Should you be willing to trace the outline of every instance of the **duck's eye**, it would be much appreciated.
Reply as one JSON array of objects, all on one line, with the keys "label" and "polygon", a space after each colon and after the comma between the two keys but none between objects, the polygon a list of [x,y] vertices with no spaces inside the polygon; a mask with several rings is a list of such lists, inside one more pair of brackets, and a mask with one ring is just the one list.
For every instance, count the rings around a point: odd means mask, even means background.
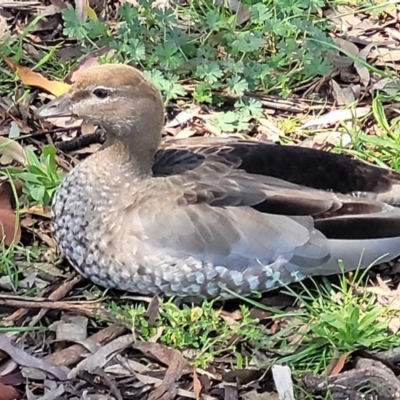
[{"label": "duck's eye", "polygon": [[106,98],[109,94],[108,90],[107,90],[103,88],[98,88],[93,90],[93,94],[97,97],[101,99],[102,99]]}]

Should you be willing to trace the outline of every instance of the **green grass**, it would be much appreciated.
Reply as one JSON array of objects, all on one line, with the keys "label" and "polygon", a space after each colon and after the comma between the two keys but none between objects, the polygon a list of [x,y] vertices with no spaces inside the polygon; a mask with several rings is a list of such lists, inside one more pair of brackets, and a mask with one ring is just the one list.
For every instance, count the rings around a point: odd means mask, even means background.
[{"label": "green grass", "polygon": [[[143,304],[133,305],[129,304],[123,305],[114,302],[109,304],[109,311],[113,314],[126,321],[139,336],[140,340],[148,340],[159,333],[159,342],[183,351],[191,350],[189,358],[195,366],[206,368],[214,361],[215,357],[228,357],[229,362],[233,362],[235,368],[244,368],[250,360],[240,353],[240,344],[249,341],[260,341],[263,336],[263,331],[258,324],[258,320],[250,318],[249,308],[244,305],[240,305],[240,313],[241,317],[238,321],[228,317],[224,318],[220,315],[222,310],[214,307],[215,301],[205,301],[199,306],[183,305],[179,307],[171,300],[160,303],[158,315],[153,326],[149,326],[148,320],[146,316],[146,309]],[[236,336],[239,340],[234,340]]]},{"label": "green grass", "polygon": [[37,203],[35,204],[49,205],[53,196],[65,173],[59,170],[55,160],[56,154],[56,150],[54,146],[50,145],[45,145],[42,149],[40,156],[38,157],[32,149],[28,147],[25,148],[27,163],[23,169],[8,167],[7,170],[11,177],[21,180],[23,184],[23,193],[25,196],[28,204]]},{"label": "green grass", "polygon": [[400,346],[400,337],[391,333],[388,328],[389,321],[398,314],[398,309],[385,305],[380,305],[377,301],[376,296],[365,290],[367,270],[356,270],[350,283],[346,275],[340,275],[339,284],[334,284],[328,279],[324,277],[310,289],[300,283],[301,293],[295,293],[290,286],[287,293],[295,297],[299,309],[292,313],[285,313],[279,312],[278,318],[284,321],[284,325],[278,334],[270,336],[260,343],[261,348],[276,348],[280,356],[276,361],[291,365],[295,371],[301,371],[310,370],[317,373],[323,371],[332,359],[335,353],[340,354],[362,348],[373,350],[386,349]]}]

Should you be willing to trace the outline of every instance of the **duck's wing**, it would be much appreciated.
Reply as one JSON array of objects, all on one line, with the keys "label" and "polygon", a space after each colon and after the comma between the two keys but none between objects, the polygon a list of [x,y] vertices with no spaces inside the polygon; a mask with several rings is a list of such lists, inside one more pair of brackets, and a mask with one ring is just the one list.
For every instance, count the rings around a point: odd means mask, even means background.
[{"label": "duck's wing", "polygon": [[[296,165],[297,148],[293,148],[294,161],[284,152],[291,149],[286,146],[278,146],[252,141],[218,139],[188,140],[186,145],[179,140],[171,140],[167,147],[157,153],[154,171],[157,176],[168,176],[173,180],[187,179],[198,183],[197,190],[202,190],[206,197],[208,187],[205,180],[212,179],[214,187],[220,187],[221,192],[212,205],[219,205],[218,201],[229,199],[229,205],[238,205],[238,202],[251,206],[261,212],[293,216],[297,215],[312,216],[316,227],[330,238],[343,239],[363,239],[382,238],[399,235],[397,218],[393,218],[392,213],[396,215],[400,210],[387,209],[386,204],[396,203],[399,186],[396,182],[399,176],[396,172],[361,163],[338,155],[333,155],[337,163],[326,169],[326,180],[336,179],[340,182],[338,175],[345,181],[346,175],[340,169],[343,164],[342,159],[357,168],[365,168],[365,174],[359,173],[362,178],[356,178],[357,171],[353,173],[353,182],[351,195],[344,195],[333,190],[324,191],[313,188],[311,179],[308,186],[290,182],[297,179],[285,180],[267,174],[257,175],[248,168],[242,168],[244,163],[248,163],[252,156],[255,162],[263,162],[268,158],[268,151],[275,157],[277,152],[281,151],[286,154],[285,165],[282,165],[281,176]],[[312,150],[307,159],[316,168],[312,168],[304,161],[303,175],[300,166],[297,174],[299,182],[302,175],[304,179],[318,169],[318,157],[322,157],[321,165],[330,166],[327,162],[332,154]],[[361,188],[362,183],[364,191],[362,195],[354,189]],[[271,162],[271,169],[266,172],[273,172],[274,164]],[[261,153],[267,153],[267,158],[260,157]],[[208,195],[215,195],[209,190]],[[277,162],[283,161],[278,157]],[[317,160],[316,164],[312,154]],[[261,168],[261,172],[267,171]]]},{"label": "duck's wing", "polygon": [[[190,170],[163,178],[150,180],[141,190],[146,197],[140,205],[132,209],[135,230],[145,238],[146,253],[165,257],[165,264],[174,264],[177,268],[171,267],[171,278],[176,284],[189,285],[187,275],[193,274],[196,268],[210,267],[222,271],[219,279],[233,290],[244,293],[250,288],[263,290],[283,283],[287,284],[301,277],[339,272],[338,260],[342,260],[347,271],[360,266],[365,267],[374,262],[388,260],[400,254],[400,211],[388,205],[370,200],[354,198],[295,185],[272,177],[250,174],[232,167],[229,163],[219,162],[217,158],[208,157],[207,161]],[[328,224],[338,237],[332,240],[317,228],[318,221],[335,221]],[[353,235],[347,232],[343,238],[339,234],[349,220],[364,227]],[[282,207],[273,214],[269,214],[269,208]],[[368,230],[367,239],[356,235]],[[389,220],[392,224],[390,230],[385,224]],[[254,286],[255,276],[259,285]],[[346,236],[353,236],[351,241]],[[380,233],[376,228],[380,226]]]},{"label": "duck's wing", "polygon": [[264,142],[229,138],[191,138],[189,139],[170,139],[165,141],[156,158],[155,169],[156,173],[163,172],[167,174],[181,173],[187,168],[194,168],[209,157],[219,157],[223,162],[244,170],[249,173],[270,176],[303,186],[378,200],[395,206],[400,205],[400,173],[351,159],[347,156],[296,146],[282,146]]}]

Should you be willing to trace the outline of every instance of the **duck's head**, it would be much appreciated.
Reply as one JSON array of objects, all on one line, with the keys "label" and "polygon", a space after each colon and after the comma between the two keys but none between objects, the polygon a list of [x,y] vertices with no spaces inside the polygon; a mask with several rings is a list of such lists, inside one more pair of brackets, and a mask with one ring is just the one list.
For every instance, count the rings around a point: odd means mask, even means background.
[{"label": "duck's head", "polygon": [[109,142],[119,141],[131,148],[139,145],[142,151],[144,142],[149,151],[155,152],[161,138],[161,132],[164,121],[164,110],[162,97],[157,88],[138,70],[130,66],[119,64],[107,64],[92,67],[81,73],[76,81],[70,88],[68,92],[46,104],[37,110],[36,115],[41,118],[48,118],[72,116],[79,118],[104,128]]}]

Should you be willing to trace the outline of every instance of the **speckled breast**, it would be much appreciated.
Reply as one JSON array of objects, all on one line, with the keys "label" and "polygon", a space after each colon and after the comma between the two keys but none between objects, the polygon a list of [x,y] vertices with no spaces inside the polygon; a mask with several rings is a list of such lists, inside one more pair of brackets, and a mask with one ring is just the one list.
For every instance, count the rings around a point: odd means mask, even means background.
[{"label": "speckled breast", "polygon": [[86,217],[88,204],[85,195],[86,189],[77,169],[73,169],[65,178],[57,190],[54,197],[52,205],[52,222],[51,227],[53,236],[60,249],[74,267],[81,273],[85,275],[84,261],[88,247],[87,236],[86,230],[89,224]]},{"label": "speckled breast", "polygon": [[119,249],[108,245],[103,236],[112,237],[121,228],[117,223],[113,232],[107,224],[111,210],[115,210],[115,199],[104,190],[111,184],[97,176],[95,181],[85,165],[86,160],[68,174],[56,192],[52,206],[52,231],[54,238],[63,254],[77,271],[98,285],[148,295],[164,294],[168,296],[178,295],[183,297],[210,298],[218,296],[229,298],[233,296],[220,288],[224,286],[237,293],[245,295],[254,290],[272,288],[278,282],[273,273],[273,268],[257,266],[258,274],[249,270],[245,273],[232,270],[227,266],[214,265],[191,257],[177,258],[162,251],[160,257],[149,252],[143,253],[137,258],[131,250],[135,245],[145,252],[146,242],[137,243],[137,238],[131,237],[126,238],[128,245],[125,254]]}]

